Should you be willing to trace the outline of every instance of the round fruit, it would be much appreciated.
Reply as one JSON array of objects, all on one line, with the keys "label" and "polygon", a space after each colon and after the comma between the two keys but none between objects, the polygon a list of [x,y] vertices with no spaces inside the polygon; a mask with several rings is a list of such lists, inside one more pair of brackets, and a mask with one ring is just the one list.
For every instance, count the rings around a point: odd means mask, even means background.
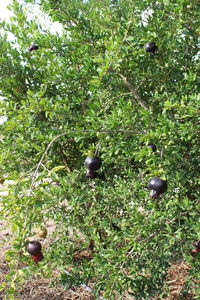
[{"label": "round fruit", "polygon": [[151,197],[155,199],[156,198],[161,194],[165,192],[167,189],[167,181],[165,180],[163,180],[158,177],[154,177],[150,179],[148,183],[148,189],[151,190],[150,195]]},{"label": "round fruit", "polygon": [[39,48],[39,46],[34,44],[30,46],[29,49],[30,52],[34,50],[38,50]]},{"label": "round fruit", "polygon": [[85,161],[85,167],[90,171],[94,171],[98,170],[101,166],[102,165],[102,161],[99,157],[95,156],[87,156],[86,160]]},{"label": "round fruit", "polygon": [[47,234],[47,229],[45,227],[41,227],[41,229],[37,232],[37,236],[39,236],[41,238],[46,238]]},{"label": "round fruit", "polygon": [[151,143],[149,144],[147,144],[149,145],[147,146],[151,148],[153,152],[156,152],[157,148],[155,144]]},{"label": "round fruit", "polygon": [[149,42],[147,43],[146,43],[144,47],[146,51],[151,53],[155,53],[158,48],[155,43],[156,42]]},{"label": "round fruit", "polygon": [[33,255],[37,255],[41,253],[42,247],[40,242],[36,241],[30,241],[27,245],[27,250],[29,253],[29,254]]}]

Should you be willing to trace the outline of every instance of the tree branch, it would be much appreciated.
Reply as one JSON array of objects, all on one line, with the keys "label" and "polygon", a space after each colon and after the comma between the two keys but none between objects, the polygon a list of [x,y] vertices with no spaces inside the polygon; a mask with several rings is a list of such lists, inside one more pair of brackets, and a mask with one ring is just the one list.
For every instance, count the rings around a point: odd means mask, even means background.
[{"label": "tree branch", "polygon": [[[36,167],[35,167],[32,169],[36,168],[36,169],[32,177],[32,182],[31,187],[35,186],[34,185],[35,180],[37,176],[39,169],[42,164],[43,160],[51,146],[58,138],[62,137],[67,135],[68,133],[65,132],[53,138],[50,143],[49,143],[42,156],[39,162]],[[102,129],[96,131],[99,132],[118,132],[132,134],[145,134],[145,132],[138,132],[130,130],[122,129],[111,130],[107,129]],[[90,132],[93,130],[89,130],[85,129],[80,132]],[[76,132],[76,129],[75,131],[72,132]]]},{"label": "tree branch", "polygon": [[124,83],[128,88],[131,92],[134,97],[140,105],[144,108],[149,111],[149,110],[146,103],[145,104],[144,100],[142,100],[138,92],[137,91],[131,84],[124,75],[120,74],[119,75],[123,81]]},{"label": "tree branch", "polygon": [[33,186],[38,173],[38,171],[43,161],[43,160],[49,149],[54,142],[56,140],[61,137],[66,135],[66,133],[63,133],[57,136],[49,143],[42,156],[38,164],[37,165],[37,166],[32,178],[32,186]]}]

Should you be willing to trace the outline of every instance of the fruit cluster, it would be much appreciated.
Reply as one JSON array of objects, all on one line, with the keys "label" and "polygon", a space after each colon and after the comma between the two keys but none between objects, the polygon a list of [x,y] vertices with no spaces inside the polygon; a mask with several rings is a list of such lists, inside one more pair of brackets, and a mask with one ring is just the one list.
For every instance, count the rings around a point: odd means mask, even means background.
[{"label": "fruit cluster", "polygon": [[[104,177],[104,173],[100,174],[97,172],[100,168],[102,164],[102,159],[97,156],[91,156],[91,155],[86,157],[85,162],[85,167],[87,168],[87,172],[86,177],[93,179],[95,178],[99,178],[103,179]],[[161,194],[167,191],[167,181],[162,179],[157,176],[156,176],[149,179],[147,186],[150,191],[150,196],[154,199],[158,199]],[[41,260],[43,259],[43,255],[41,251],[41,245],[38,241],[33,241],[29,243],[27,247],[27,251],[31,254],[33,259],[36,263]],[[144,49],[149,53],[151,57],[154,57],[156,52],[158,49],[157,44],[156,46],[155,42],[150,41],[152,42],[148,42],[144,45]],[[200,250],[200,241],[198,241],[193,244],[196,248],[191,250],[194,253],[198,253]],[[34,43],[31,44],[28,50],[31,52],[39,49],[39,46]],[[151,143],[147,146],[152,149],[153,153],[157,151],[157,148],[155,144]],[[39,236],[45,238],[47,233],[47,232],[43,230],[42,232],[42,229],[38,235]]]},{"label": "fruit cluster", "polygon": [[[167,191],[167,181],[162,179],[157,176],[156,176],[149,179],[148,184],[147,186],[150,191],[150,196],[154,199],[158,199],[161,194]],[[85,167],[87,168],[87,172],[86,177],[90,178],[94,178],[98,177],[97,172],[100,168],[102,164],[102,160],[99,157],[95,156],[87,156],[85,162]],[[192,248],[192,253],[195,254],[199,252],[200,252],[200,240],[198,241],[193,243],[193,245],[197,248],[193,249]],[[157,152],[157,148],[155,144],[151,143],[147,146],[151,148],[153,152]],[[155,48],[153,48],[155,53]],[[150,52],[150,51],[151,50],[147,51]],[[150,49],[152,48],[147,48]]]},{"label": "fruit cluster", "polygon": [[[156,42],[147,42],[144,47],[144,48],[146,51],[147,52],[151,54],[149,55],[153,57],[155,54],[155,53],[158,49],[158,48],[155,43]],[[35,50],[38,50],[39,48],[39,46],[34,43],[32,43],[29,47],[28,49],[30,53],[31,52]]]},{"label": "fruit cluster", "polygon": [[[156,177],[151,178],[148,183],[148,188],[150,191],[150,195],[153,199],[157,199],[158,198],[160,194],[164,193],[167,189],[167,181],[155,176]],[[86,177],[94,179],[94,178],[99,177],[97,173],[97,172],[100,168],[102,164],[102,159],[97,156],[93,156],[89,155],[91,156],[87,156],[84,164],[87,169],[87,172]],[[149,146],[148,147],[152,149],[153,153],[157,151],[157,148],[155,144],[151,143],[147,145]]]}]

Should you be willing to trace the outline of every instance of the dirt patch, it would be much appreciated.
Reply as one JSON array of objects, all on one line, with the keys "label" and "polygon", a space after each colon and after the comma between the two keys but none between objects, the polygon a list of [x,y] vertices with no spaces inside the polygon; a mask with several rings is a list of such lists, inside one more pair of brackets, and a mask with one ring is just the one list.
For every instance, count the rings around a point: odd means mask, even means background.
[{"label": "dirt patch", "polygon": [[[23,284],[23,288],[22,288],[17,291],[19,292],[14,295],[16,300],[95,300],[95,299],[91,292],[90,288],[84,286],[76,287],[72,289],[68,290],[64,290],[64,288],[62,287],[53,287],[49,286],[50,282],[54,278],[51,278],[51,280],[38,277],[34,276],[31,280],[27,281]],[[4,267],[3,273],[1,273],[0,278],[0,284],[5,281],[4,280],[4,275],[6,275],[7,269],[6,264]],[[1,291],[0,294],[0,300],[5,300],[3,299],[7,296],[6,295],[5,291]]]},{"label": "dirt patch", "polygon": [[78,287],[67,291],[60,287],[52,287],[54,288],[49,287],[49,279],[33,278],[31,281],[31,286],[29,281],[28,283],[27,281],[26,287],[20,291],[19,290],[20,295],[20,299],[27,300],[80,300],[95,300],[94,296],[91,294],[90,290],[88,290],[84,287]]},{"label": "dirt patch", "polygon": [[177,300],[181,299],[190,300],[194,299],[194,294],[190,291],[184,294],[184,296],[181,295],[185,287],[186,281],[189,274],[189,270],[192,268],[188,265],[182,260],[177,260],[179,261],[173,262],[172,266],[168,269],[168,274],[166,280],[167,285],[169,289],[170,296],[163,299],[164,300]]}]

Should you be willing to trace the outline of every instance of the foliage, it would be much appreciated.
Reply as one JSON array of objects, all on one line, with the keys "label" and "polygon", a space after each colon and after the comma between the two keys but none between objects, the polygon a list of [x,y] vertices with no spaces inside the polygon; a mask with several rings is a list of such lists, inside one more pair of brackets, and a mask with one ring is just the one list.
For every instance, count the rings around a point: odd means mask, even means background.
[{"label": "foliage", "polygon": [[[9,219],[16,236],[13,248],[7,254],[14,278],[10,290],[12,294],[16,283],[35,272],[42,272],[44,276],[56,267],[60,272],[60,281],[67,286],[94,281],[94,291],[97,295],[101,292],[109,299],[127,292],[139,299],[146,299],[161,292],[169,263],[176,257],[182,257],[191,264],[193,273],[199,269],[198,259],[192,260],[190,250],[192,242],[200,238],[199,215],[200,204],[199,177],[200,162],[199,155],[199,113],[200,93],[198,89],[199,79],[199,3],[193,0],[133,1],[125,0],[77,1],[63,0],[43,0],[39,6],[54,20],[63,24],[63,33],[59,35],[42,28],[38,19],[27,19],[25,7],[14,0],[12,7],[14,14],[10,23],[1,22],[5,34],[1,36],[0,75],[1,113],[9,118],[1,127],[1,175],[15,180],[16,184],[2,200],[3,212]],[[33,236],[35,228],[45,225],[48,220],[53,220],[56,225],[53,242],[44,249],[45,260],[36,266],[31,263],[23,245]],[[85,176],[84,159],[87,152],[93,148],[102,159],[103,165],[100,172],[104,172],[105,179],[88,180]],[[147,183],[151,176],[158,176],[168,180],[168,191],[157,201],[150,198]],[[143,46],[147,41],[154,41],[159,48],[154,57],[146,53]],[[91,259],[74,260],[77,250],[87,248],[93,253]],[[16,270],[16,260],[31,265],[27,268]],[[39,47],[37,51],[28,52],[28,48],[34,40]],[[159,150],[154,153],[147,145],[154,142]],[[14,35],[15,41],[7,41],[7,32]]]}]

